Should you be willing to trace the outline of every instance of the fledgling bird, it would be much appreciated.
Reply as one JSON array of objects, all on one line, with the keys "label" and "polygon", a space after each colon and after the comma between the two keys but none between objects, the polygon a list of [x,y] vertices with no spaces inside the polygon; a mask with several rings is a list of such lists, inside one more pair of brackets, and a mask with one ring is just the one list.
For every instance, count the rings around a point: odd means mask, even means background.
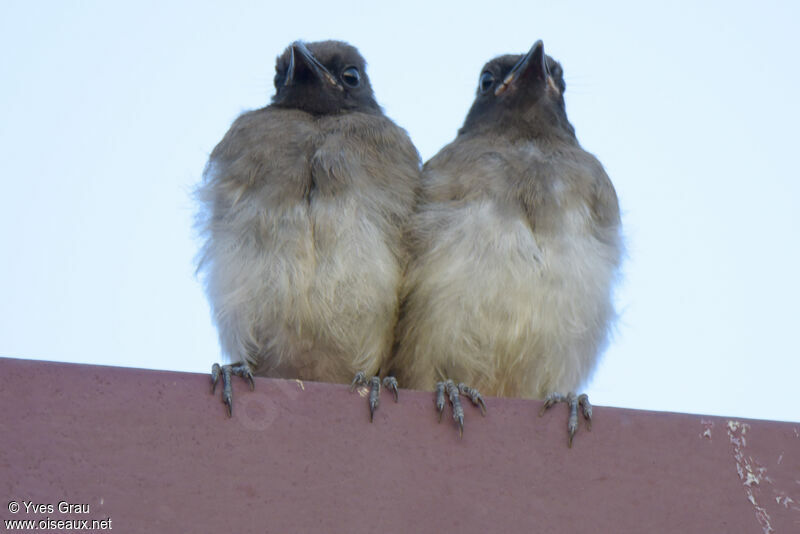
[{"label": "fledgling bird", "polygon": [[[405,131],[385,116],[376,101],[358,49],[343,42],[327,41],[304,44],[298,41],[290,45],[276,60],[275,93],[269,106],[240,115],[212,152],[197,193],[201,206],[197,224],[205,239],[197,269],[202,272],[222,350],[233,364],[212,366],[212,393],[221,375],[223,386],[222,398],[230,416],[232,409],[231,375],[240,375],[253,385],[252,375],[350,383],[354,376],[372,386],[370,410],[376,409],[379,379],[367,379],[384,369],[392,346],[399,305],[399,289],[408,254],[401,235],[417,199],[420,177],[420,157]],[[383,384],[393,389],[396,398],[396,382],[388,378]]]},{"label": "fledgling bird", "polygon": [[577,405],[591,423],[591,407],[586,396],[573,393],[588,378],[607,343],[610,325],[615,317],[612,294],[623,251],[617,195],[599,160],[580,147],[565,111],[563,71],[559,63],[546,55],[539,40],[526,55],[503,55],[488,62],[480,75],[477,96],[456,138],[424,165],[420,208],[409,226],[411,261],[405,283],[393,368],[404,387],[436,391],[439,418],[448,395],[460,433],[463,429],[463,414],[458,395],[465,395],[485,411],[482,394],[546,399],[546,407],[564,399],[570,404],[569,445],[577,427]]}]

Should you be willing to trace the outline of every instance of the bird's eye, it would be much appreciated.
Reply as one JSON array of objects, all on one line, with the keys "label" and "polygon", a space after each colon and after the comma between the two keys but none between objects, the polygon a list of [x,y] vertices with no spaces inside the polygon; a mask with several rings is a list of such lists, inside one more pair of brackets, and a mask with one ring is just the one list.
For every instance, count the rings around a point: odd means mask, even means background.
[{"label": "bird's eye", "polygon": [[345,69],[342,73],[341,77],[344,83],[350,87],[355,87],[359,86],[360,82],[360,75],[358,70],[355,66],[350,66]]},{"label": "bird's eye", "polygon": [[479,89],[481,94],[484,94],[488,92],[494,84],[495,78],[493,74],[488,71],[486,71],[481,74],[479,82]]}]

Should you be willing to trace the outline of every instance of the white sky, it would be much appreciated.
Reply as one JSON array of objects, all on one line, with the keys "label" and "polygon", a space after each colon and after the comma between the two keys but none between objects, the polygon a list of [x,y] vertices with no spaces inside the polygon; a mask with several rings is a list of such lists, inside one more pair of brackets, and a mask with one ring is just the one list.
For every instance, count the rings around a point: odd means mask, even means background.
[{"label": "white sky", "polygon": [[644,2],[475,2],[407,2],[350,4],[346,2],[217,3],[117,2],[4,2],[0,3],[0,264],[0,355],[29,358],[204,372],[219,358],[218,340],[192,263],[199,244],[193,233],[191,190],[200,178],[208,154],[240,112],[265,105],[271,96],[275,57],[293,40],[344,39],[357,46],[370,64],[368,70],[376,95],[390,117],[407,129],[425,160],[454,137],[472,100],[481,66],[496,54],[525,52],[538,38],[565,69],[567,110],[582,144],[605,164],[620,197],[629,252],[618,300],[622,316],[616,336],[587,390],[594,403],[603,405],[798,421],[800,242],[798,150],[800,21],[799,3],[675,2],[656,7]]}]

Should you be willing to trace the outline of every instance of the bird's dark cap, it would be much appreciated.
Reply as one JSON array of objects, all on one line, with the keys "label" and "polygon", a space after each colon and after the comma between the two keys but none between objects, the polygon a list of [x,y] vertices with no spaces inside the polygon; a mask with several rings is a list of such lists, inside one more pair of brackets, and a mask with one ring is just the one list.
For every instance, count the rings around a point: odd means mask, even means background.
[{"label": "bird's dark cap", "polygon": [[514,66],[494,92],[495,96],[498,96],[505,92],[512,84],[519,83],[519,80],[531,76],[538,80],[544,81],[548,79],[549,74],[543,42],[542,40],[537,40],[528,53],[523,56]]},{"label": "bird's dark cap", "polygon": [[545,53],[543,42],[538,39],[526,54],[509,54],[498,56],[486,63],[481,72],[476,97],[459,134],[492,132],[494,134],[529,138],[564,134],[566,138],[574,135],[574,131],[567,120],[563,95],[565,87],[561,65]]},{"label": "bird's dark cap", "polygon": [[294,41],[276,59],[274,83],[276,92],[272,99],[272,105],[281,108],[297,109],[316,115],[325,115],[349,112],[383,113],[375,99],[366,71],[366,62],[356,48],[342,41],[326,40],[327,41],[308,42]]},{"label": "bird's dark cap", "polygon": [[288,86],[295,82],[296,73],[303,69],[308,69],[316,75],[320,79],[325,81],[338,90],[343,91],[343,87],[337,80],[311,52],[302,41],[295,41],[290,47],[290,59],[284,86]]}]

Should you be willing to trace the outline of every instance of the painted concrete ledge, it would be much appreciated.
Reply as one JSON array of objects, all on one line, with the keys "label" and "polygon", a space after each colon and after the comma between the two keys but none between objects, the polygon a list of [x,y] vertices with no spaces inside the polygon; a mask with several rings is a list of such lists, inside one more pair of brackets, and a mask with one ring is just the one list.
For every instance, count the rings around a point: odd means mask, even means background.
[{"label": "painted concrete ledge", "polygon": [[[719,418],[596,407],[593,431],[580,430],[571,451],[565,445],[566,408],[562,404],[538,419],[539,401],[488,398],[488,417],[467,405],[466,431],[460,441],[450,419],[436,424],[431,393],[401,390],[399,405],[384,394],[374,423],[369,424],[366,400],[338,385],[257,378],[254,393],[239,379],[235,382],[234,417],[228,420],[218,396],[210,396],[208,375],[0,359],[0,518],[41,521],[76,520],[106,520],[113,531],[134,533],[411,532],[800,533],[800,424]],[[60,513],[60,502],[88,506],[88,514]],[[27,512],[25,502],[53,507]]]}]

